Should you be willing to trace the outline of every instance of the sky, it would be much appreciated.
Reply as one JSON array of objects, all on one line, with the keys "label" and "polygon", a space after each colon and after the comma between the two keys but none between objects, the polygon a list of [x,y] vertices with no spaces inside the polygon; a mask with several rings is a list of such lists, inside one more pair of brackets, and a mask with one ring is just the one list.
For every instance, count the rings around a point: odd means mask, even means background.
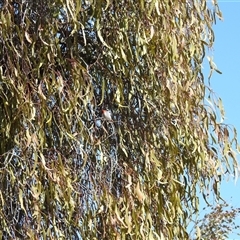
[{"label": "sky", "polygon": [[[217,21],[217,24],[213,28],[215,35],[215,42],[212,52],[206,52],[206,55],[213,55],[213,59],[218,68],[222,73],[221,75],[215,72],[214,73],[211,79],[211,87],[218,96],[222,99],[225,111],[225,123],[234,125],[238,133],[238,140],[240,144],[240,113],[239,109],[240,103],[240,0],[219,0],[218,4],[223,15],[223,21]],[[221,188],[221,193],[224,199],[232,206],[240,208],[240,176],[235,185],[235,179],[231,178],[223,182]],[[204,66],[203,72],[206,79],[208,78],[209,72],[209,68]],[[240,240],[240,237],[235,234],[230,234],[228,239],[231,240],[235,239]],[[240,215],[235,221],[240,227]],[[238,159],[240,164],[240,156],[239,154]],[[237,233],[240,233],[239,229]]]}]

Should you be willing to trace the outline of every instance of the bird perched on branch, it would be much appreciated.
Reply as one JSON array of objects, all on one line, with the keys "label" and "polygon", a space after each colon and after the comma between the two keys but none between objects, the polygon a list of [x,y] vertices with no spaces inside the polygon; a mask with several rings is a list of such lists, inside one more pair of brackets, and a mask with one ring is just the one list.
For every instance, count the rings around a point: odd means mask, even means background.
[{"label": "bird perched on branch", "polygon": [[103,117],[107,120],[110,121],[112,121],[112,116],[110,115],[112,115],[110,111],[105,109],[103,109],[102,112]]}]

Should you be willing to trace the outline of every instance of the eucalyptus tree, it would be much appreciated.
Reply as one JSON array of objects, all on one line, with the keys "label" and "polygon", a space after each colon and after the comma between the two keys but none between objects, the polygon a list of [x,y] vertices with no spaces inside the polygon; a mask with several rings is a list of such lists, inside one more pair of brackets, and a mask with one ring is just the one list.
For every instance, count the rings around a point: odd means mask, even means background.
[{"label": "eucalyptus tree", "polygon": [[[221,121],[223,111],[220,99],[216,98],[204,79],[201,66],[207,49],[213,47],[214,37],[212,26],[221,13],[216,2],[209,7],[206,0],[199,1],[187,0],[179,1],[163,0],[105,0],[90,1],[70,0],[38,0],[12,1],[0,1],[0,117],[0,166],[0,206],[0,233],[5,238],[53,239],[57,238],[74,239],[188,239],[187,221],[191,214],[198,211],[198,188],[204,196],[211,190],[219,198],[218,186],[221,181],[221,176],[225,171],[233,172],[237,167],[235,148],[237,143],[235,131]],[[112,121],[105,120],[100,112],[105,109],[111,109]],[[217,69],[214,63],[210,60],[211,73]]]}]

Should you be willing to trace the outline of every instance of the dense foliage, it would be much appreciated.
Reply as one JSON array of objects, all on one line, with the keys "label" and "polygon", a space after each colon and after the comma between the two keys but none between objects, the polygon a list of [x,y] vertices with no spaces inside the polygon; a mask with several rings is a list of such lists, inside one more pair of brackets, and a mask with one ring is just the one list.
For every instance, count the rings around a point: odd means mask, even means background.
[{"label": "dense foliage", "polygon": [[[211,190],[219,198],[218,185],[224,172],[233,172],[237,165],[234,149],[237,145],[235,132],[220,121],[223,111],[220,100],[216,99],[204,82],[201,65],[205,55],[205,48],[211,48],[214,41],[212,25],[221,14],[216,3],[209,9],[205,0],[147,0],[89,0],[36,0],[14,1],[0,1],[0,180],[0,235],[6,238],[53,239],[61,238],[72,239],[188,239],[187,220],[198,208],[197,188],[205,195]],[[113,122],[105,121],[101,115],[101,109],[110,108],[113,114]],[[216,70],[214,63],[210,61],[211,70]]]}]

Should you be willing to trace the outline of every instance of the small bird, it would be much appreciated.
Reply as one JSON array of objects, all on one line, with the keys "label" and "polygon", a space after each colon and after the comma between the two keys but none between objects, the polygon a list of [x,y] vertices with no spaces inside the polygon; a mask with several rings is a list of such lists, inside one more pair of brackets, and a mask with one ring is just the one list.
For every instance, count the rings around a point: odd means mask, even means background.
[{"label": "small bird", "polygon": [[111,112],[108,110],[103,109],[102,112],[103,117],[107,120],[110,121],[112,121]]}]

